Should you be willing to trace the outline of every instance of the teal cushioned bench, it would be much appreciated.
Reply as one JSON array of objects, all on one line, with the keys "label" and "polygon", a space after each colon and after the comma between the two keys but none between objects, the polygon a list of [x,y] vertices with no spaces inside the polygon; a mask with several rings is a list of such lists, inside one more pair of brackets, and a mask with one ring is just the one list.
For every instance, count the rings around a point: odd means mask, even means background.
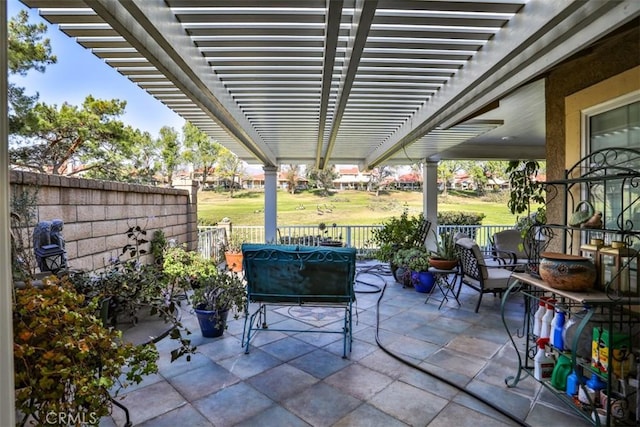
[{"label": "teal cushioned bench", "polygon": [[[352,304],[355,299],[354,287],[356,251],[352,248],[319,247],[260,244],[244,244],[242,248],[244,273],[247,284],[248,303],[245,312],[245,324],[243,338],[245,353],[249,353],[249,342],[258,330],[309,332],[339,333],[343,335],[343,358],[350,351],[352,338]],[[268,328],[266,320],[266,305],[288,305],[292,304],[313,306],[317,305],[344,308],[344,322],[341,330],[322,329],[302,330]],[[258,303],[258,307],[251,315],[249,311],[249,303]]]}]

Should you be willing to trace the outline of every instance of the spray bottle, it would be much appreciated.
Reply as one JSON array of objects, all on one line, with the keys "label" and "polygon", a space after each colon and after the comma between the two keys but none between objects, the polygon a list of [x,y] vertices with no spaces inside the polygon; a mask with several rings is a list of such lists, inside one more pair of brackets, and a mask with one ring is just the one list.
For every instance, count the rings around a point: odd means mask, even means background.
[{"label": "spray bottle", "polygon": [[550,334],[551,332],[551,324],[554,317],[555,312],[554,305],[557,300],[549,298],[546,303],[546,311],[541,320],[541,324],[539,338],[548,338],[551,340]]},{"label": "spray bottle", "polygon": [[534,321],[533,332],[532,330],[534,336],[539,337],[542,323],[542,318],[546,312],[546,300],[550,297],[544,297],[544,296],[540,298],[538,308],[534,314]]},{"label": "spray bottle", "polygon": [[538,350],[535,356],[534,361],[534,377],[539,381],[543,380],[550,379],[552,375],[554,367],[554,359],[548,356],[545,350],[545,345],[550,342],[548,337],[546,338],[539,338],[536,342],[538,346]]}]

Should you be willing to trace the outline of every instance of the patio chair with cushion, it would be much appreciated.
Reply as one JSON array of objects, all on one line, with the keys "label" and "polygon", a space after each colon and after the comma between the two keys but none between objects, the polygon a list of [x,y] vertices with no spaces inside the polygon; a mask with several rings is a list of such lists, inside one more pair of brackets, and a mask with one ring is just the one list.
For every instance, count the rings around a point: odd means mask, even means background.
[{"label": "patio chair with cushion", "polygon": [[524,240],[521,231],[514,229],[507,229],[495,233],[492,238],[493,247],[494,249],[503,253],[510,253],[517,265],[516,269],[519,271],[524,271],[526,266],[528,263],[528,256],[524,249]]},{"label": "patio chair with cushion", "polygon": [[[497,250],[493,250],[486,254],[482,251],[474,240],[467,238],[462,238],[456,242],[459,258],[459,264],[461,279],[461,283],[466,285],[479,292],[479,297],[474,311],[478,312],[482,299],[484,293],[502,294],[508,287],[510,283],[512,271],[515,266],[514,259],[511,253],[504,253]],[[462,284],[457,292],[459,297]],[[502,253],[504,257],[499,256]]]}]

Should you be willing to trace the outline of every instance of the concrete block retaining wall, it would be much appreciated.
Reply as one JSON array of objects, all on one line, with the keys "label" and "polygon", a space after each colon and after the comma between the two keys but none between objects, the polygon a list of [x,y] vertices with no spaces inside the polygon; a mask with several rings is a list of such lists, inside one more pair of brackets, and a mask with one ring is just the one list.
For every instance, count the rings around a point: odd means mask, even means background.
[{"label": "concrete block retaining wall", "polygon": [[[123,246],[131,242],[125,233],[129,227],[138,225],[147,231],[147,240],[151,240],[154,230],[162,230],[167,239],[173,239],[179,243],[186,243],[190,249],[197,249],[197,185],[190,180],[174,181],[174,188],[166,188],[60,176],[18,171],[10,171],[11,197],[23,190],[37,191],[37,221],[64,220],[63,236],[66,242],[67,257],[71,268],[94,271],[105,267],[111,258],[119,256]],[[31,233],[32,229],[25,232]]]}]

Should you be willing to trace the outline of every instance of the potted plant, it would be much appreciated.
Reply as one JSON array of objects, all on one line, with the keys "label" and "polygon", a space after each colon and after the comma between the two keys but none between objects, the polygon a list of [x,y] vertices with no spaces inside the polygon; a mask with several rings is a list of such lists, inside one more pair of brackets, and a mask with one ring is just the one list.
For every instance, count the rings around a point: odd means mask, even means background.
[{"label": "potted plant", "polygon": [[523,160],[521,161],[511,161],[506,171],[509,175],[509,180],[511,188],[508,206],[512,214],[527,214],[518,218],[515,228],[519,230],[524,243],[522,249],[526,253],[528,260],[526,271],[537,276],[540,258],[540,254],[550,242],[544,235],[549,232],[542,227],[546,222],[546,190],[545,183],[537,180],[541,165],[535,160]]},{"label": "potted plant", "polygon": [[203,336],[208,337],[221,336],[226,326],[226,319],[230,310],[235,311],[234,317],[239,318],[239,314],[244,308],[246,297],[245,286],[240,276],[235,272],[219,269],[215,260],[203,257],[197,251],[188,251],[182,246],[175,246],[166,252],[164,258],[164,271],[175,287],[189,289],[189,301],[198,318]]},{"label": "potted plant", "polygon": [[165,253],[161,253],[160,247],[155,249],[162,262],[156,257],[152,263],[143,263],[143,256],[148,253],[145,245],[149,242],[145,239],[146,231],[136,226],[128,229],[127,234],[132,242],[124,246],[120,255],[112,259],[110,263],[104,270],[97,273],[75,272],[69,274],[68,279],[74,286],[76,291],[84,295],[87,299],[98,298],[102,305],[99,309],[101,319],[106,326],[122,330],[135,327],[141,322],[161,320],[166,326],[162,332],[150,339],[157,341],[167,335],[178,342],[178,347],[172,351],[172,361],[184,355],[189,359],[195,348],[185,336],[190,334],[189,330],[183,326],[180,320],[180,306],[186,295],[187,287],[176,281],[169,270],[165,269],[165,257],[169,248],[163,244]]},{"label": "potted plant", "polygon": [[434,232],[436,247],[435,251],[432,251],[430,257],[430,263],[432,267],[441,270],[451,270],[458,264],[455,242],[455,234],[453,229],[441,231],[439,236]]},{"label": "potted plant", "polygon": [[242,271],[242,252],[241,248],[243,243],[247,243],[248,239],[245,233],[238,231],[232,231],[230,234],[224,247],[225,259],[227,266],[227,268],[234,272],[238,272]]},{"label": "potted plant", "polygon": [[391,264],[396,266],[396,270],[394,276],[397,282],[403,285],[403,287],[412,286],[411,274],[411,270],[409,267],[409,259],[413,256],[415,252],[415,248],[408,249],[399,249],[394,255]]},{"label": "potted plant", "polygon": [[201,276],[197,280],[191,299],[202,333],[204,337],[220,337],[226,328],[226,322],[230,311],[234,311],[234,318],[237,319],[245,306],[246,298],[246,290],[243,281],[235,272],[216,269],[214,273]]},{"label": "potted plant", "polygon": [[434,283],[434,277],[428,270],[430,266],[429,256],[425,248],[415,248],[409,249],[409,253],[407,256],[407,266],[411,271],[411,279],[416,291],[423,293],[430,292],[431,289]]},{"label": "potted plant", "polygon": [[343,235],[339,235],[338,238],[335,238],[335,231],[337,227],[337,223],[333,223],[332,228],[331,236],[329,236],[329,231],[327,225],[323,222],[318,224],[318,229],[323,233],[319,237],[319,246],[339,247],[343,247],[342,236]]},{"label": "potted plant", "polygon": [[392,217],[387,222],[383,223],[381,228],[372,231],[372,242],[378,246],[374,256],[382,262],[389,262],[394,277],[398,280],[396,274],[398,265],[394,264],[394,256],[400,249],[409,249],[416,246],[415,241],[422,227],[425,220],[422,213],[416,216],[410,217],[406,208],[399,217]]}]

